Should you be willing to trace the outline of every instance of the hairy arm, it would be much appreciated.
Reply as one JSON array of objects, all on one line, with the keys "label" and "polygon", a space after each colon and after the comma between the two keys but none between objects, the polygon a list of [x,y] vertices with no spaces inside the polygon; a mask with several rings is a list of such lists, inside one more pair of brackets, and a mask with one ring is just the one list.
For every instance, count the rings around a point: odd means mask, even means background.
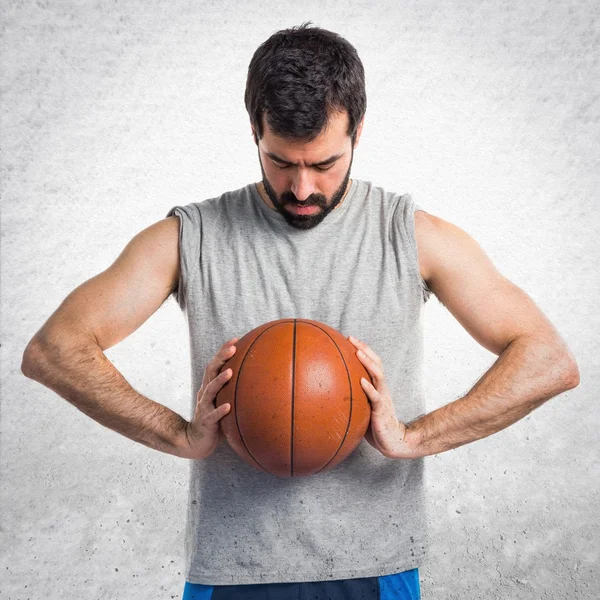
[{"label": "hairy arm", "polygon": [[24,375],[48,387],[99,423],[135,441],[155,449],[179,456],[185,456],[185,419],[166,407],[136,392],[103,352],[132,333],[158,309],[177,285],[179,274],[179,220],[175,216],[158,222],[136,235],[110,267],[73,290],[31,340],[24,351],[21,369]]},{"label": "hairy arm", "polygon": [[579,372],[575,359],[564,341],[551,323],[528,295],[498,272],[476,241],[458,227],[422,211],[415,212],[415,228],[422,276],[432,291],[475,340],[499,357],[465,396],[417,419],[408,425],[405,434],[405,448],[397,458],[413,458],[440,453],[494,434],[521,419],[549,399],[579,385]]}]

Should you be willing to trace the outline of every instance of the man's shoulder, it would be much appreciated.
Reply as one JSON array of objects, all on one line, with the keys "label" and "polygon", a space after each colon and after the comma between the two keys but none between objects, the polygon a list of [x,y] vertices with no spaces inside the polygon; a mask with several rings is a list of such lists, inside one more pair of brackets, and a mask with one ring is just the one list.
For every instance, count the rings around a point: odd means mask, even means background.
[{"label": "man's shoulder", "polygon": [[392,190],[384,185],[380,185],[370,180],[363,179],[353,178],[356,182],[358,186],[362,187],[364,191],[368,194],[376,194],[380,196],[385,198],[392,197],[401,197],[406,195]]},{"label": "man's shoulder", "polygon": [[236,189],[226,190],[215,196],[210,196],[194,204],[205,205],[220,205],[224,203],[230,203],[238,200],[247,198],[252,193],[251,188],[256,184],[250,183]]},{"label": "man's shoulder", "polygon": [[226,215],[231,218],[231,213],[235,214],[239,208],[247,205],[247,200],[251,193],[251,187],[255,184],[248,184],[240,188],[232,190],[228,190],[214,196],[206,195],[205,197],[185,203],[181,203],[178,207],[173,208],[171,212],[176,208],[180,208],[190,215],[194,215],[198,219],[209,219],[216,218],[220,215]]},{"label": "man's shoulder", "polygon": [[357,188],[360,190],[363,197],[368,200],[373,207],[377,206],[384,210],[385,214],[392,215],[394,219],[404,219],[403,213],[408,210],[413,210],[414,201],[410,193],[399,191],[391,186],[380,185],[370,180],[356,179]]},{"label": "man's shoulder", "polygon": [[415,237],[418,249],[419,263],[422,276],[425,281],[429,281],[436,266],[442,259],[446,260],[454,254],[462,251],[465,240],[470,239],[469,235],[458,226],[446,220],[420,209],[415,211],[414,218]]}]

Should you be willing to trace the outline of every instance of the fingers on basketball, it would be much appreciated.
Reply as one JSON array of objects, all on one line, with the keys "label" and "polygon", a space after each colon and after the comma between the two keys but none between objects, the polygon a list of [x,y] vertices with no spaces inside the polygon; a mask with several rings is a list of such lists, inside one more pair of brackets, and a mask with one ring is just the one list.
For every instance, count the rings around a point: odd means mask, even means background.
[{"label": "fingers on basketball", "polygon": [[236,337],[229,340],[221,347],[213,359],[206,368],[205,371],[202,385],[206,388],[218,376],[220,371],[223,366],[235,353],[237,349],[234,344],[239,338]]},{"label": "fingers on basketball", "polygon": [[[219,391],[225,385],[232,375],[232,369],[227,369],[219,374],[205,387],[200,389],[197,396],[197,401],[200,405],[204,405],[208,407],[214,406],[214,402]],[[225,405],[229,407],[229,404]]]},{"label": "fingers on basketball", "polygon": [[233,355],[237,349],[233,344],[239,340],[238,336],[225,342],[211,362],[207,366],[204,372],[201,389],[198,393],[198,400],[200,400],[202,396],[202,391],[207,388],[209,384],[219,376],[221,368]]},{"label": "fingers on basketball", "polygon": [[215,424],[228,413],[230,409],[230,404],[226,403],[212,410],[200,420],[201,424],[205,426],[208,425],[213,425]]}]

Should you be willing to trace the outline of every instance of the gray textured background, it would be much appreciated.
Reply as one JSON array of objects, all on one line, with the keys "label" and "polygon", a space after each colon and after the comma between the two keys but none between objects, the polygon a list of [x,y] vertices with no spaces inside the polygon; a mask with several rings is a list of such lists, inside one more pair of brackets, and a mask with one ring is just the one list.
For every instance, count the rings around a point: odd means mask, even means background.
[{"label": "gray textured background", "polygon": [[[171,206],[208,198],[261,178],[243,99],[246,70],[254,49],[274,31],[309,20],[344,35],[358,50],[366,68],[368,103],[366,125],[354,159],[353,175],[398,192],[408,192],[430,212],[459,225],[479,241],[500,270],[529,293],[562,333],[579,361],[582,384],[498,435],[427,459],[428,514],[434,543],[430,562],[421,569],[423,597],[434,599],[592,599],[600,595],[599,556],[598,348],[599,164],[599,56],[600,6],[595,0],[556,2],[378,2],[375,7],[356,0],[296,3],[204,2],[18,2],[2,1],[2,357],[0,597],[13,600],[179,598],[183,587],[183,531],[188,462],[146,448],[100,426],[47,389],[21,375],[19,362],[27,341],[73,288],[108,267],[135,233],[163,217]],[[172,298],[144,326],[106,354],[137,390],[189,417],[189,355],[185,320]],[[496,357],[477,345],[434,297],[426,307],[425,385],[431,410],[464,394]]]}]

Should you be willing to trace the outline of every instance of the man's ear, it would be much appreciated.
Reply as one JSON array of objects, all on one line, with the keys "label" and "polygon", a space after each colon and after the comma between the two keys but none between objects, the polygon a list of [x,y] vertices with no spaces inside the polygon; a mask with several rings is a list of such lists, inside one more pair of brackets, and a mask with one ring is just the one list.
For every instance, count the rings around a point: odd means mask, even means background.
[{"label": "man's ear", "polygon": [[364,123],[365,118],[364,114],[363,117],[360,122],[358,126],[356,131],[356,135],[354,144],[354,148],[356,148],[358,144],[362,131]]},{"label": "man's ear", "polygon": [[258,146],[258,140],[257,135],[253,126],[251,124],[251,133],[252,135],[256,145]]}]

